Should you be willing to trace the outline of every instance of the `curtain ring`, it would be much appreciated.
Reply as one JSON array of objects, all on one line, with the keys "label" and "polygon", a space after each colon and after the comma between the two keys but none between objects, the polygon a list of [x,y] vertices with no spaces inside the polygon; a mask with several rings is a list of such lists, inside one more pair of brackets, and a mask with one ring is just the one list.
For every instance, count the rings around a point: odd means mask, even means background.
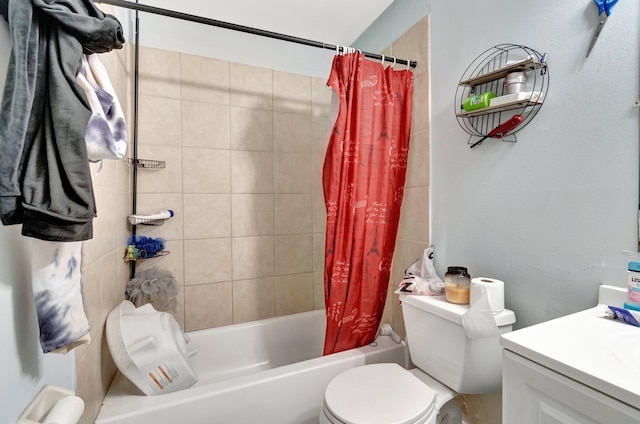
[{"label": "curtain ring", "polygon": [[397,58],[395,56],[391,56],[393,57],[393,62],[391,66],[392,70],[393,68],[396,64]]},{"label": "curtain ring", "polygon": [[381,63],[384,67],[385,61],[385,56],[383,53],[381,56]]},{"label": "curtain ring", "polygon": [[407,66],[406,70],[410,70],[411,66],[411,61],[409,60],[407,60],[407,65],[405,66]]},{"label": "curtain ring", "polygon": [[336,45],[336,55],[339,55],[340,53],[340,49],[339,51],[340,46],[338,45]]}]

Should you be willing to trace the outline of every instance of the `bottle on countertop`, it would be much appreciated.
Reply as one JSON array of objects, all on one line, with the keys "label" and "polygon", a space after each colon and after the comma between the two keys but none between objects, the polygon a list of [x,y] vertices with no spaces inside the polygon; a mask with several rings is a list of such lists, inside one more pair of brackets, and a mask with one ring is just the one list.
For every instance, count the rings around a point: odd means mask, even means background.
[{"label": "bottle on countertop", "polygon": [[628,296],[627,300],[624,304],[624,308],[633,310],[640,311],[640,262],[632,262],[634,261],[628,263]]}]

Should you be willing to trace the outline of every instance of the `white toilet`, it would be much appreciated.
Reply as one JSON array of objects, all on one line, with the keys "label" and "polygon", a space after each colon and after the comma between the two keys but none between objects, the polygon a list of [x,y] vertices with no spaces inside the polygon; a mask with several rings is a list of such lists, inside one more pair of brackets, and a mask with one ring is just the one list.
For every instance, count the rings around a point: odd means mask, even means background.
[{"label": "white toilet", "polygon": [[[444,296],[424,296],[400,295],[410,356],[417,369],[407,370],[396,364],[371,364],[351,369],[334,378],[326,388],[323,407],[320,416],[320,424],[462,424],[462,416],[455,397],[460,393],[476,394],[497,392],[501,391],[502,367],[502,349],[499,342],[499,335],[485,338],[468,338],[462,324],[462,317],[469,309],[468,305],[458,305],[447,302]],[[494,317],[500,334],[511,331],[515,318],[513,311],[505,310]]]},{"label": "white toilet", "polygon": [[146,395],[152,395],[168,393],[191,387],[198,379],[188,363],[188,358],[196,353],[196,349],[186,350],[189,340],[171,314],[155,310],[150,303],[137,308],[130,301],[124,301],[109,313],[106,324],[106,337],[110,352],[119,371],[123,374]]}]

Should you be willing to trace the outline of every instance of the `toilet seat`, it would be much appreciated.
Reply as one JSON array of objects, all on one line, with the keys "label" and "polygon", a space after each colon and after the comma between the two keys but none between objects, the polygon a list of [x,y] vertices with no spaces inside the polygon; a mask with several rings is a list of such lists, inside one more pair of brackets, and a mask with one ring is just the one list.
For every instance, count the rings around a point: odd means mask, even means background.
[{"label": "toilet seat", "polygon": [[336,424],[418,424],[435,422],[437,412],[435,406],[436,396],[434,391],[409,372],[397,364],[393,363],[382,363],[362,366],[350,369],[339,375],[330,382],[325,391],[323,410],[324,417],[331,423]]}]

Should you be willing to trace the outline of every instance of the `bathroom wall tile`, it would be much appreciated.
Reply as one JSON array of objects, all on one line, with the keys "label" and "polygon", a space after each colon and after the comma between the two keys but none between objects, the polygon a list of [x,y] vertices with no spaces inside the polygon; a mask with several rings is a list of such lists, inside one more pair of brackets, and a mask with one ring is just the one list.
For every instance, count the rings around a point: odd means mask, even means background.
[{"label": "bathroom wall tile", "polygon": [[409,187],[428,186],[430,181],[429,168],[430,161],[429,142],[429,131],[422,131],[411,135],[408,159],[407,174],[405,187]]},{"label": "bathroom wall tile", "polygon": [[326,85],[326,78],[312,78],[311,82],[312,108],[311,114],[314,116],[329,116],[331,105],[332,89]]},{"label": "bathroom wall tile", "polygon": [[414,261],[423,256],[424,249],[426,249],[429,245],[428,240],[421,240],[417,241],[398,238],[394,253],[391,277],[390,278],[392,283],[399,283],[404,277],[404,272]]},{"label": "bathroom wall tile", "polygon": [[127,283],[129,280],[129,268],[127,263],[122,260],[123,256],[123,250],[119,249],[112,252],[101,261],[100,278],[101,301],[100,316],[101,321],[104,322],[108,314],[125,299],[125,292]]},{"label": "bathroom wall tile", "polygon": [[91,264],[107,254],[117,247],[117,238],[118,232],[114,230],[122,227],[126,227],[126,222],[122,222],[116,214],[117,210],[116,204],[117,200],[117,194],[116,190],[104,187],[96,187],[94,193],[98,215],[93,221],[93,238],[84,242],[83,247],[83,258],[86,264]]},{"label": "bathroom wall tile", "polygon": [[417,187],[415,188],[405,188],[398,232],[398,237],[410,240],[419,241],[429,240],[429,187]]},{"label": "bathroom wall tile", "polygon": [[269,69],[261,68],[234,63],[230,63],[230,104],[236,106],[266,109],[273,109],[273,71]]},{"label": "bathroom wall tile", "polygon": [[[429,17],[428,15],[411,28],[398,39],[392,43],[392,55],[400,59],[412,60],[418,62],[418,66],[413,69],[414,76],[422,75],[428,71],[429,39]],[[395,69],[404,69],[401,65],[397,65]]]},{"label": "bathroom wall tile", "polygon": [[393,303],[398,299],[393,298],[398,296],[392,292],[396,289],[391,290],[391,284],[389,284],[384,306],[381,320],[381,324],[388,324],[393,327],[394,316],[393,315]]},{"label": "bathroom wall tile", "polygon": [[275,155],[274,162],[274,185],[275,193],[286,193],[290,194],[299,193],[311,193],[311,155],[303,154],[282,153]]},{"label": "bathroom wall tile", "polygon": [[228,105],[213,104],[202,102],[188,101],[182,100],[182,145],[188,147],[196,147],[218,149],[230,149],[230,113]]},{"label": "bathroom wall tile", "polygon": [[[184,276],[185,286],[226,281],[231,281],[232,273],[231,239],[227,238],[218,238],[216,239],[184,240]],[[186,298],[186,312],[191,307]]]},{"label": "bathroom wall tile", "polygon": [[274,236],[256,236],[254,237],[233,237],[232,242],[233,268],[233,280],[239,280],[250,279],[274,276]]},{"label": "bathroom wall tile", "polygon": [[412,133],[429,130],[429,95],[428,97],[429,89],[429,73],[425,73],[414,78],[413,102],[412,119],[412,125],[411,129]]},{"label": "bathroom wall tile", "polygon": [[248,280],[239,280],[233,282],[233,322],[237,323],[269,318],[275,316],[275,279],[272,277]]},{"label": "bathroom wall tile", "polygon": [[307,76],[277,71],[273,71],[273,108],[277,111],[298,113],[307,114],[311,114],[311,78]]},{"label": "bathroom wall tile", "polygon": [[323,116],[312,116],[311,120],[312,128],[311,126],[312,149],[312,153],[322,155],[324,158],[328,144],[332,129],[333,123],[329,121],[329,117]]},{"label": "bathroom wall tile", "polygon": [[176,320],[183,331],[185,331],[185,307],[186,309],[185,301],[184,286],[178,294],[176,300],[176,305],[173,310],[169,311]]},{"label": "bathroom wall tile", "polygon": [[100,346],[100,374],[101,393],[106,395],[115,375],[117,371],[117,367],[111,355],[106,338],[106,332],[103,331],[101,340],[99,340]]},{"label": "bathroom wall tile", "polygon": [[[97,217],[93,220],[93,238],[85,241],[84,240],[82,249],[83,253],[83,265],[89,265],[94,263],[109,252],[110,247],[102,243],[103,239],[108,241],[109,235],[103,233],[106,227],[106,214],[103,218]],[[105,192],[109,189],[102,187],[94,187],[94,197],[97,209],[102,207],[99,205],[104,205]]]},{"label": "bathroom wall tile", "polygon": [[274,112],[273,116],[274,122],[274,144],[276,152],[287,153],[311,153],[311,117],[307,113],[306,115],[293,113],[278,112]]},{"label": "bathroom wall tile", "polygon": [[271,194],[232,194],[232,235],[235,237],[265,235],[274,235],[274,196]]},{"label": "bathroom wall tile", "polygon": [[273,157],[272,153],[260,152],[231,151],[231,189],[232,193],[273,193],[274,189],[273,164]]},{"label": "bathroom wall tile", "polygon": [[116,174],[117,160],[104,160],[100,162],[89,162],[92,183],[94,188],[97,187],[108,187],[112,188],[113,184],[117,177]]},{"label": "bathroom wall tile", "polygon": [[221,283],[205,284],[185,287],[185,302],[188,306],[185,310],[185,327],[187,331],[192,331],[202,329],[227,325],[232,323],[232,282],[223,282]]},{"label": "bathroom wall tile", "polygon": [[325,309],[324,286],[324,270],[320,271],[313,271],[313,310]]},{"label": "bathroom wall tile", "polygon": [[324,232],[326,228],[326,208],[322,180],[322,170],[324,161],[324,157],[319,155],[312,155],[312,175],[311,179],[312,195],[312,218],[313,232]]},{"label": "bathroom wall tile", "polygon": [[395,332],[402,338],[406,340],[406,329],[402,309],[402,305],[399,299],[399,295],[393,294],[393,293],[389,296],[393,296],[393,301],[392,305],[393,309],[393,321],[389,324],[391,324]]},{"label": "bathroom wall tile", "polygon": [[85,355],[80,359],[76,361],[76,373],[77,393],[83,400],[85,404],[85,408],[80,420],[81,423],[93,423],[98,413],[104,397],[106,393],[102,390],[101,371],[100,365],[101,363],[101,347],[99,340],[89,346]]},{"label": "bathroom wall tile", "polygon": [[312,203],[310,194],[276,194],[274,197],[275,234],[285,234],[308,233],[312,232]]},{"label": "bathroom wall tile", "polygon": [[229,150],[207,149],[185,147],[182,149],[183,161],[183,193],[230,193],[230,154]]},{"label": "bathroom wall tile", "polygon": [[[99,340],[104,323],[101,312],[102,308],[101,295],[101,288],[100,273],[102,264],[101,261],[97,261],[92,264],[87,266],[83,266],[82,273],[83,287],[85,303],[90,327],[91,325],[90,336],[92,341]],[[81,360],[84,355],[88,352],[90,345],[81,345],[75,349],[77,361]]]},{"label": "bathroom wall tile", "polygon": [[174,216],[166,221],[160,226],[138,226],[137,231],[139,234],[155,238],[161,237],[167,240],[181,240],[184,236],[183,227],[184,223],[183,196],[179,193],[169,193],[165,194],[151,193],[141,193],[137,195],[137,214],[142,215],[153,214],[163,210],[170,210],[174,211]]},{"label": "bathroom wall tile", "polygon": [[296,273],[311,272],[313,268],[313,234],[298,234],[296,235],[280,235],[275,237],[275,270],[276,276]]},{"label": "bathroom wall tile", "polygon": [[141,46],[139,59],[139,94],[167,97],[176,99],[180,98],[180,53]]},{"label": "bathroom wall tile", "polygon": [[133,157],[133,141],[132,143],[133,138],[129,136],[129,140],[127,151],[124,156],[121,160],[115,160],[116,168],[115,179],[116,177],[116,188],[120,191],[131,192],[133,171],[133,167],[129,164],[128,159]]},{"label": "bathroom wall tile", "polygon": [[273,151],[273,112],[270,110],[257,109],[241,107],[231,107],[231,148],[235,150],[261,151],[268,152]]},{"label": "bathroom wall tile", "polygon": [[276,290],[276,315],[279,316],[309,311],[313,310],[313,281],[311,273],[303,273],[281,276],[277,276],[275,280]]},{"label": "bathroom wall tile", "polygon": [[133,55],[133,50],[128,43],[119,50],[112,51],[113,54],[101,54],[101,59],[106,56],[113,57],[113,66],[108,72],[120,103],[123,110],[131,110],[127,102],[127,99],[130,87],[132,87],[133,63],[130,59]]},{"label": "bathroom wall tile", "polygon": [[111,212],[114,216],[115,222],[118,224],[112,229],[116,232],[117,245],[116,243],[117,248],[121,248],[126,245],[126,243],[131,231],[130,227],[126,221],[126,217],[132,212],[131,204],[132,202],[130,193],[117,190],[116,195],[117,203]]},{"label": "bathroom wall tile", "polygon": [[314,231],[313,235],[313,271],[320,271],[324,272],[325,252],[325,241],[326,237],[324,232],[320,233],[315,233]]},{"label": "bathroom wall tile", "polygon": [[184,100],[190,100],[220,104],[229,104],[229,63],[225,61],[204,57],[195,56],[186,54],[180,54],[181,78],[181,98]]},{"label": "bathroom wall tile", "polygon": [[139,141],[140,145],[146,144],[180,146],[181,142],[181,127],[182,123],[181,114],[181,103],[179,99],[175,99],[156,96],[140,96],[139,117]]},{"label": "bathroom wall tile", "polygon": [[184,239],[194,239],[227,237],[231,237],[231,198],[229,194],[184,194]]},{"label": "bathroom wall tile", "polygon": [[165,162],[165,168],[161,169],[139,169],[138,174],[138,193],[178,193],[182,192],[182,150],[180,147],[168,146],[152,146],[140,145],[138,149],[138,158],[143,159],[157,160]]}]

